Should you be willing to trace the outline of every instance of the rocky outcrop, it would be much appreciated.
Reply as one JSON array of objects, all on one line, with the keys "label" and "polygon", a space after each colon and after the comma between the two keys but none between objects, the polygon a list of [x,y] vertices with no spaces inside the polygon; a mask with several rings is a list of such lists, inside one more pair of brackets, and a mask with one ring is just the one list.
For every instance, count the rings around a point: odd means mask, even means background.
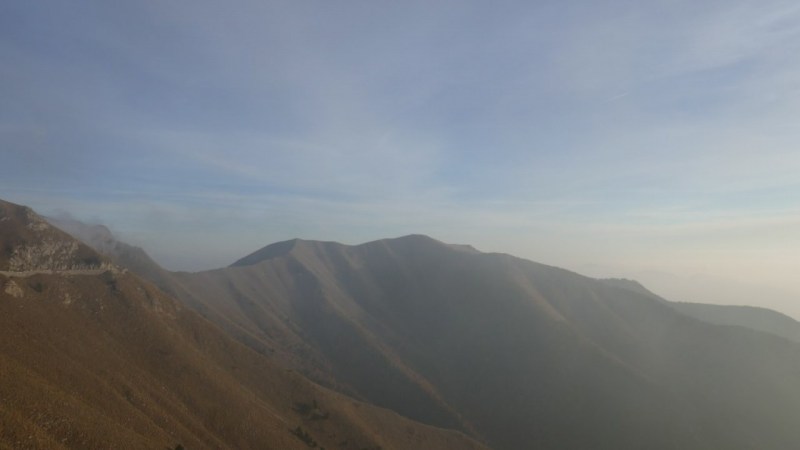
[{"label": "rocky outcrop", "polygon": [[3,288],[4,292],[9,295],[15,298],[19,298],[24,296],[24,292],[17,283],[12,280],[8,280],[5,284]]},{"label": "rocky outcrop", "polygon": [[50,224],[29,208],[0,200],[0,271],[15,274],[50,272],[63,272],[100,271],[112,268],[112,264],[104,257],[68,234]]},{"label": "rocky outcrop", "polygon": [[9,259],[8,270],[16,272],[39,271],[95,270],[103,268],[108,265],[99,259],[91,256],[80,257],[79,252],[79,243],[73,240],[66,240],[46,239],[40,242],[19,246],[14,249]]}]

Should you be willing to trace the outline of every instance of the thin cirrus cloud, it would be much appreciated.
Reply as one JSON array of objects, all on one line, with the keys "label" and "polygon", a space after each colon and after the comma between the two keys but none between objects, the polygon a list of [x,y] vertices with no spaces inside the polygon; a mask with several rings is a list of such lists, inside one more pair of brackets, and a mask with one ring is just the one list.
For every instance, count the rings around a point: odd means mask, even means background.
[{"label": "thin cirrus cloud", "polygon": [[[77,217],[97,218],[155,253],[172,268],[208,268],[272,241],[297,235],[355,242],[414,231],[574,267],[586,262],[638,263],[654,250],[675,269],[705,237],[722,228],[731,248],[767,248],[776,256],[766,263],[779,273],[798,243],[774,231],[792,226],[800,201],[797,115],[800,108],[800,9],[792,1],[570,2],[436,2],[303,4],[298,2],[141,2],[133,4],[37,2],[4,5],[0,20],[0,140],[4,162],[0,167],[0,188],[6,197],[45,210],[70,209]],[[200,251],[191,239],[205,241],[213,251]],[[232,229],[226,244],[210,243]]]}]

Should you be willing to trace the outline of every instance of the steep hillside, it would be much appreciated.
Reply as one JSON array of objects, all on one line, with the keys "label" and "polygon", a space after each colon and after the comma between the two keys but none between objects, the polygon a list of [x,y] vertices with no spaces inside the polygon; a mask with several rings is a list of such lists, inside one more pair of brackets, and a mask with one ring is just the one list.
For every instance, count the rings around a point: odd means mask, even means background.
[{"label": "steep hillside", "polygon": [[[120,270],[74,266],[66,253],[57,253],[58,267],[5,270],[0,276],[0,448],[73,449],[171,449],[181,445],[186,449],[219,448],[292,450],[314,448],[357,450],[372,449],[486,449],[481,445],[458,433],[425,426],[319,386],[224,335],[218,328],[134,274]],[[78,264],[86,257],[103,258],[54,229],[38,226],[41,219],[26,208],[5,203],[2,239],[17,248],[40,249],[36,243],[43,235],[62,248],[77,248]]]},{"label": "steep hillside", "polygon": [[150,281],[170,294],[168,291],[171,284],[171,273],[164,269],[149,256],[142,248],[130,245],[115,238],[107,227],[97,224],[92,225],[67,217],[44,217],[47,222],[82,242],[104,256],[117,265],[128,269]]},{"label": "steep hillside", "polygon": [[271,245],[224,269],[175,277],[185,301],[226,324],[246,330],[256,344],[295,356],[299,368],[311,376],[414,419],[483,436],[496,448],[789,448],[800,439],[800,432],[791,424],[800,411],[800,347],[740,328],[715,327],[688,317],[651,297],[559,269],[499,254],[482,254],[470,249],[447,245],[421,235],[352,246],[297,240]]}]

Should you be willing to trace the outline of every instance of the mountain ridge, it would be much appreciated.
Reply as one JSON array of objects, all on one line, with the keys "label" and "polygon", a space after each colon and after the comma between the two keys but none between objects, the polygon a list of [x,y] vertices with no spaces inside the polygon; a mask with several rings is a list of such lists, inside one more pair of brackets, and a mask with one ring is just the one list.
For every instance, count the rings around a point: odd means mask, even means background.
[{"label": "mountain ridge", "polygon": [[[720,435],[695,430],[687,410],[697,410],[697,422],[723,420],[712,417],[728,417],[720,408],[706,404],[698,410],[697,397],[707,386],[698,379],[692,387],[679,387],[674,380],[689,377],[699,363],[727,381],[726,394],[746,386],[740,377],[721,374],[694,356],[698,346],[686,340],[689,335],[710,343],[728,330],[714,330],[660,302],[565,270],[502,254],[458,252],[448,245],[417,238],[410,240],[380,240],[354,246],[340,244],[304,245],[294,251],[254,264],[181,277],[191,297],[255,334],[280,327],[272,318],[283,317],[303,332],[297,335],[290,329],[269,344],[278,346],[283,339],[321,363],[317,368],[366,399],[427,423],[453,426],[453,418],[465,432],[474,429],[498,448],[519,448],[532,443],[582,449],[601,435],[609,447],[633,447],[654,438],[683,435],[684,448],[697,448],[720,439]],[[612,416],[627,417],[625,429],[636,429],[643,434],[617,435],[620,425],[602,420],[599,404]],[[780,345],[736,332],[727,339],[759,346]],[[485,365],[509,378],[502,380],[487,372],[472,382],[470,372]],[[568,435],[567,416],[577,420],[584,437]],[[395,380],[390,391],[369,381],[379,372],[382,380]],[[704,356],[734,364],[729,351]],[[544,387],[524,387],[526,378],[543,380]],[[476,395],[477,385],[494,394],[494,399]],[[745,364],[742,373],[757,374],[756,365]],[[652,408],[655,404],[665,405],[668,415]],[[372,367],[369,372],[359,373],[357,367]],[[580,391],[567,393],[577,385],[584,386]],[[561,395],[575,398],[565,404]],[[416,397],[416,406],[406,401]],[[754,408],[766,413],[764,405]],[[730,409],[741,411],[741,404]]]},{"label": "mountain ridge", "polygon": [[349,247],[388,245],[394,242],[401,243],[403,245],[418,246],[431,245],[444,246],[469,252],[478,252],[475,248],[469,245],[447,244],[424,234],[410,234],[397,237],[380,239],[353,245],[342,244],[338,242],[295,238],[269,244],[237,260],[228,267],[234,267],[254,265],[266,260],[288,255],[293,252],[312,251],[324,251],[329,248],[338,246]]},{"label": "mountain ridge", "polygon": [[[130,271],[114,270],[75,276],[59,255],[59,267],[22,277],[0,274],[0,426],[0,448],[84,449],[117,448],[222,448],[299,450],[311,447],[351,450],[376,449],[487,449],[483,445],[457,432],[430,427],[322,387],[223,333],[221,329]],[[0,236],[5,242],[36,248],[36,237],[58,238],[61,244],[100,258],[64,233],[49,226],[31,210],[6,202],[1,207]]]},{"label": "mountain ridge", "polygon": [[689,302],[680,302],[667,300],[649,290],[637,281],[625,279],[602,279],[601,281],[619,287],[641,293],[657,300],[668,304],[680,312],[689,316],[714,325],[733,326],[739,326],[781,337],[800,344],[800,322],[781,312],[761,307],[738,305],[720,305]]},{"label": "mountain ridge", "polygon": [[785,448],[800,439],[787,420],[800,413],[796,374],[800,372],[800,351],[797,346],[779,338],[738,327],[716,327],[681,312],[640,285],[619,286],[506,254],[488,253],[414,236],[368,242],[357,246],[301,240],[284,241],[282,251],[265,251],[245,264],[197,273],[169,273],[166,288],[245,345],[328,387],[428,424],[458,429],[501,450],[534,447],[581,448]]}]

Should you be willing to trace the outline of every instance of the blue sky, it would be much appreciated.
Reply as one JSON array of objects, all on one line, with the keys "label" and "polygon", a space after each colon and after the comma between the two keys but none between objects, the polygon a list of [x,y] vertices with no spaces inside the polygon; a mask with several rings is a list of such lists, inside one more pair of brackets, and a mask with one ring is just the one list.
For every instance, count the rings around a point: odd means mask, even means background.
[{"label": "blue sky", "polygon": [[169,268],[193,270],[221,266],[270,242],[297,236],[353,243],[416,232],[579,270],[588,265],[615,275],[651,270],[741,278],[799,292],[794,275],[800,264],[800,26],[800,6],[790,1],[661,1],[487,2],[467,1],[222,2],[180,0],[127,2],[9,1],[0,6],[0,196],[50,214],[68,212],[78,218],[107,224],[124,239],[142,246]]}]

